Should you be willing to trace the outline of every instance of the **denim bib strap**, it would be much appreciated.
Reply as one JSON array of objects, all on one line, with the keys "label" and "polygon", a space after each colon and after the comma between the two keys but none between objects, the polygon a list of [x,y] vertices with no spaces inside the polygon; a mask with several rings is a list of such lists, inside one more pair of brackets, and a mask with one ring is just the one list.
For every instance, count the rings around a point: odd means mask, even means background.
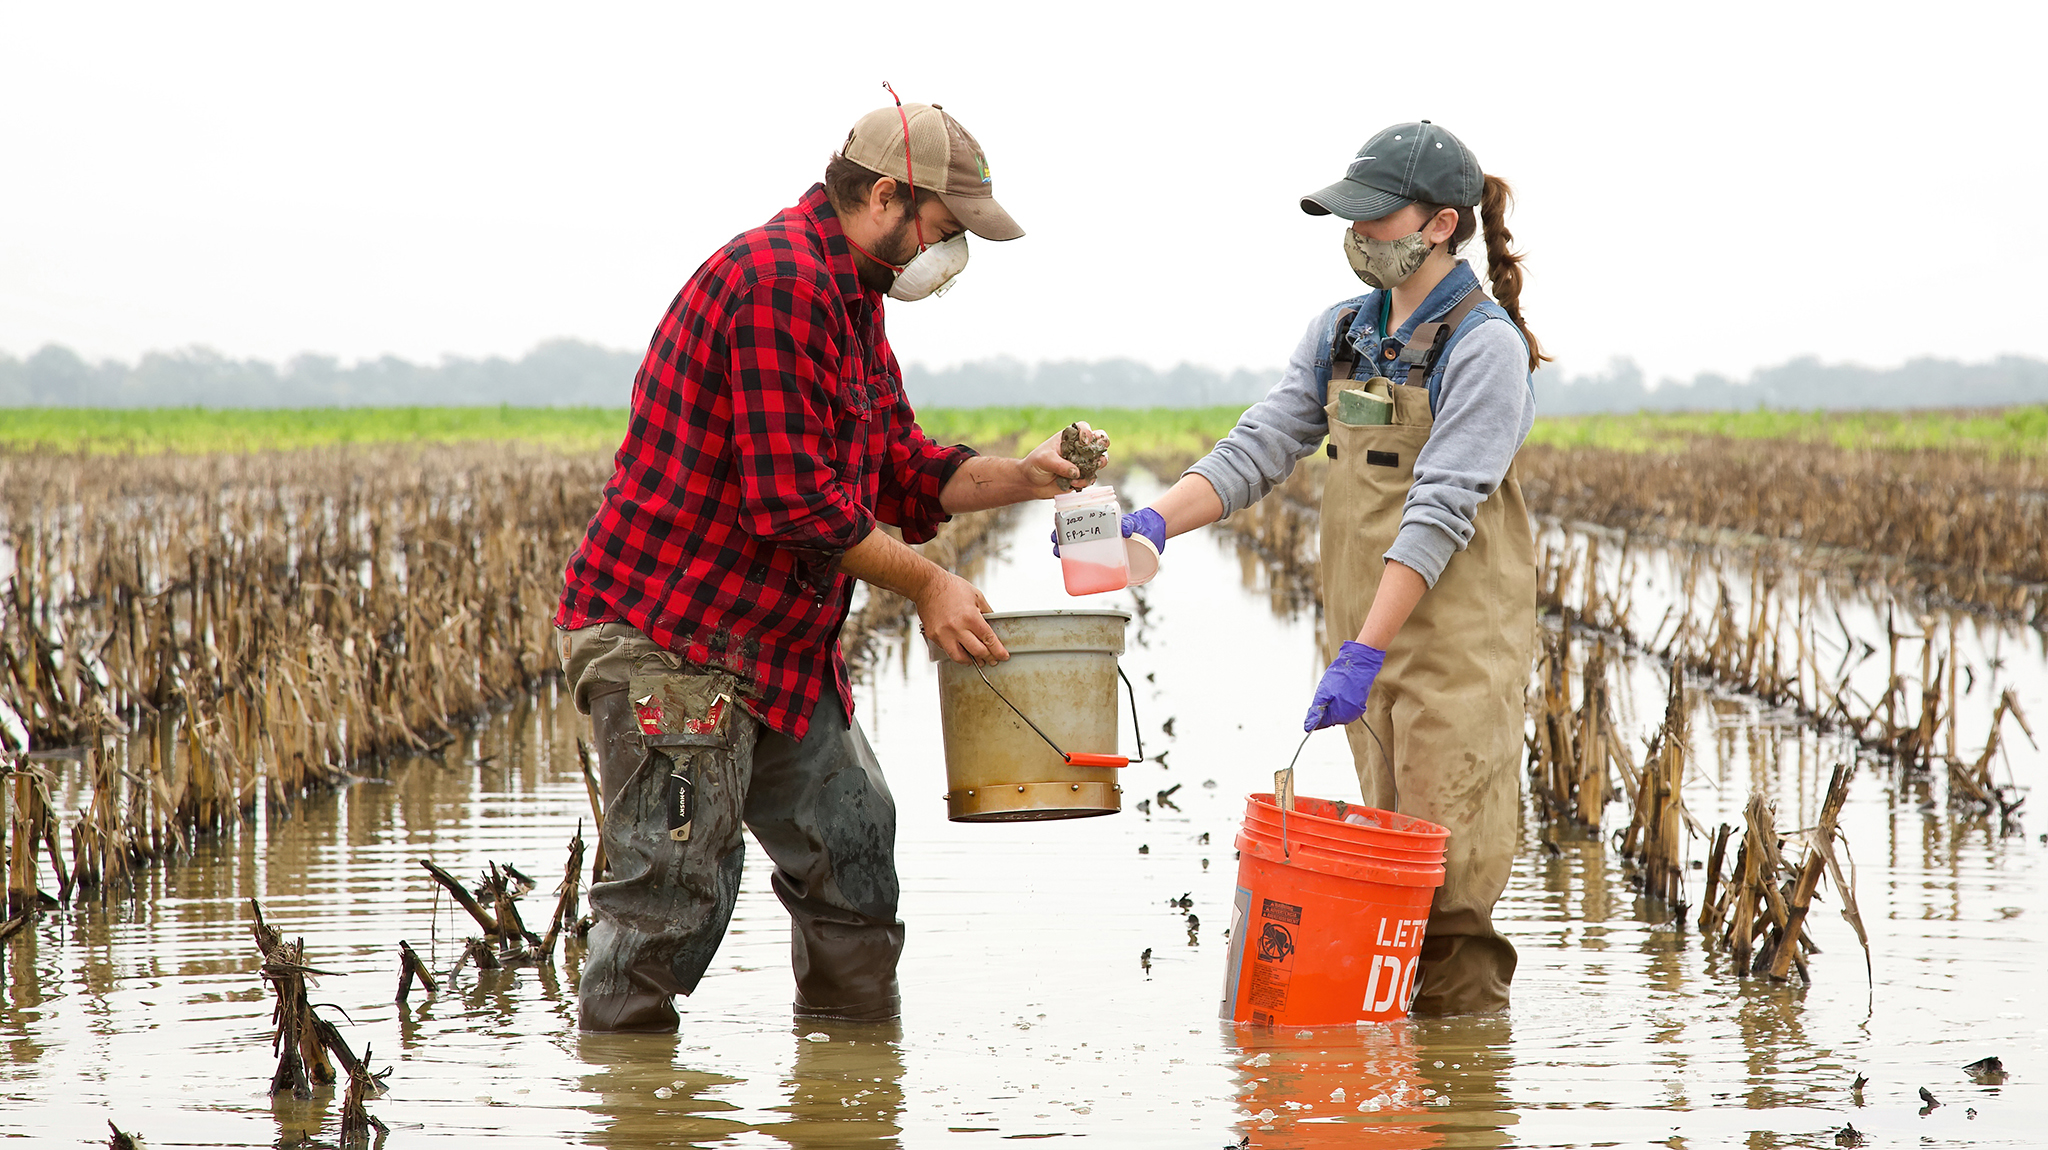
[{"label": "denim bib strap", "polygon": [[1348,335],[1360,309],[1353,307],[1341,308],[1335,318],[1334,332],[1329,351],[1329,373],[1323,382],[1326,403],[1331,382],[1338,380],[1354,379],[1358,352],[1351,345]]},{"label": "denim bib strap", "polygon": [[[1453,336],[1477,306],[1488,299],[1484,289],[1475,285],[1440,321],[1418,324],[1397,358],[1395,366],[1406,370],[1405,384],[1412,386],[1425,386],[1429,384],[1436,365],[1448,349]],[[1436,397],[1432,394],[1432,409]]]}]

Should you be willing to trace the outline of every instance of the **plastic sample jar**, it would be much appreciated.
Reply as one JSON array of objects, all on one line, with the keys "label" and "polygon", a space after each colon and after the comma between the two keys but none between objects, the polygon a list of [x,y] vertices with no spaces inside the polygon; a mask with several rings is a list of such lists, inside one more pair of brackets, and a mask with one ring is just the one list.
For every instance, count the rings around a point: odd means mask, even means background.
[{"label": "plastic sample jar", "polygon": [[1055,537],[1059,547],[1066,591],[1076,596],[1112,591],[1147,581],[1158,569],[1157,552],[1141,537],[1124,538],[1121,530],[1122,508],[1112,488],[1103,485],[1054,496]]}]

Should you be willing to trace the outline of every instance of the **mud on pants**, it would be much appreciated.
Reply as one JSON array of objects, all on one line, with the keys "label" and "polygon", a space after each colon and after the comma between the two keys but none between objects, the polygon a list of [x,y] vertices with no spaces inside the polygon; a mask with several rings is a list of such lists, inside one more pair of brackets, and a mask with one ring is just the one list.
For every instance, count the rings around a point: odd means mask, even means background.
[{"label": "mud on pants", "polygon": [[[1505,1009],[1517,960],[1515,949],[1494,927],[1490,916],[1510,874],[1521,819],[1520,772],[1527,684],[1536,628],[1534,548],[1526,506],[1512,464],[1500,487],[1478,505],[1469,546],[1455,554],[1391,644],[1362,719],[1346,726],[1365,802],[1441,824],[1449,830],[1444,883],[1435,896],[1420,956],[1413,1011],[1418,1014],[1465,1014]],[[1414,480],[1414,461],[1433,427],[1427,389],[1416,379],[1387,388],[1394,407],[1389,425],[1356,425],[1340,421],[1337,391],[1351,385],[1349,364],[1340,364],[1328,393],[1330,467],[1321,504],[1321,552],[1329,651],[1359,633],[1372,604]],[[1453,328],[1470,308],[1455,309],[1448,321]],[[1418,326],[1416,341],[1432,338]]]},{"label": "mud on pants", "polygon": [[693,994],[724,936],[737,898],[745,852],[743,829],[750,830],[775,864],[771,884],[792,918],[793,1009],[798,1015],[878,1021],[899,1014],[897,966],[905,936],[897,917],[899,887],[893,860],[896,811],[878,762],[829,683],[801,741],[766,728],[739,706],[739,683],[724,673],[686,663],[625,623],[606,623],[559,634],[568,678],[580,708],[592,715],[605,802],[601,835],[611,878],[592,886],[589,901],[595,913],[579,989],[579,1021],[584,1030],[672,1031],[679,1024],[671,996]]}]

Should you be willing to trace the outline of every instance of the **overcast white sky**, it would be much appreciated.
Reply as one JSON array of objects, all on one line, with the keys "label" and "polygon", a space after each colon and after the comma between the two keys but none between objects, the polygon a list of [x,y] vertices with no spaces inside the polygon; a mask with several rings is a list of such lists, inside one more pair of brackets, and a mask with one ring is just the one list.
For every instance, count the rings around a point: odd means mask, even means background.
[{"label": "overcast white sky", "polygon": [[1919,355],[2048,354],[2039,268],[2048,267],[2038,4],[1144,4],[1047,2],[958,4],[35,4],[0,0],[0,349],[20,356],[55,341],[96,359],[203,343],[236,357],[516,355],[553,336],[639,349],[677,288],[715,246],[800,196],[857,115],[886,101],[879,82],[954,111],[987,148],[998,196],[1030,234],[1010,244],[974,243],[972,267],[946,298],[890,308],[898,355],[935,366],[997,354],[1259,367],[1279,365],[1313,312],[1360,289],[1342,257],[1337,225],[1300,214],[1297,196],[1337,177],[1363,140],[1385,123],[1427,117],[1453,130],[1521,194],[1512,228],[1529,257],[1526,316],[1569,371],[1632,356],[1654,377],[1735,374],[1801,354],[1881,366]]}]

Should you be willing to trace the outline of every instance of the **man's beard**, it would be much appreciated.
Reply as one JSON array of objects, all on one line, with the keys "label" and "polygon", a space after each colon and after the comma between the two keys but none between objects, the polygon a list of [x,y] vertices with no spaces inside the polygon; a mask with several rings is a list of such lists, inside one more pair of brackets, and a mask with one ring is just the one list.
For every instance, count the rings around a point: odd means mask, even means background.
[{"label": "man's beard", "polygon": [[[873,247],[876,256],[898,266],[905,266],[917,253],[917,243],[913,231],[913,220],[907,213],[901,224]],[[856,252],[855,261],[858,276],[863,285],[878,292],[886,293],[893,284],[897,274],[887,267]]]}]

